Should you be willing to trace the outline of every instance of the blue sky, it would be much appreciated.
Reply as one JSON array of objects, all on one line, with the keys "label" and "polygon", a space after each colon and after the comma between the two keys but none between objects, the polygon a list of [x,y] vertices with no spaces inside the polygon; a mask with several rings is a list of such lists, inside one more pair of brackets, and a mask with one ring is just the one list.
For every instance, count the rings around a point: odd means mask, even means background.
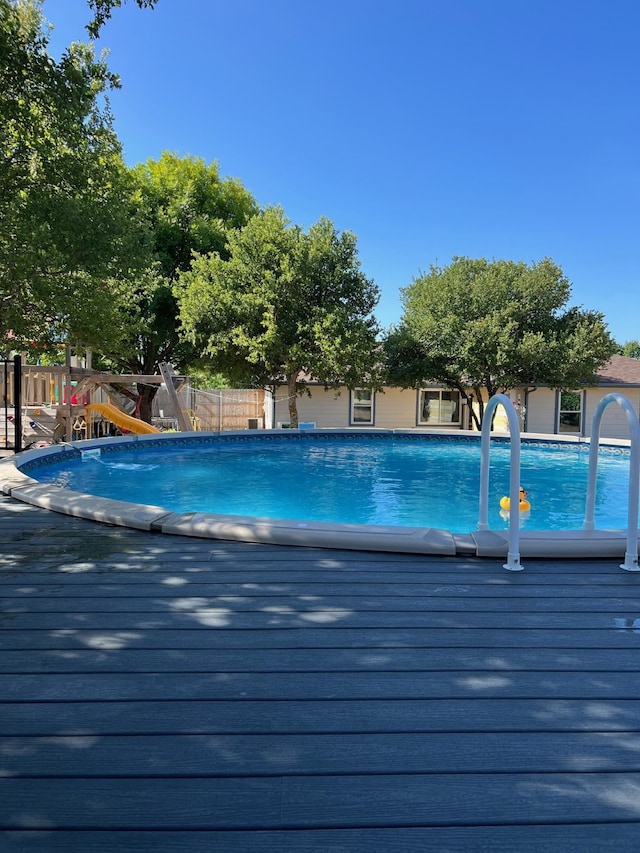
[{"label": "blue sky", "polygon": [[[166,150],[218,161],[221,175],[239,178],[261,205],[280,204],[291,221],[306,228],[323,215],[357,235],[362,268],[383,291],[376,317],[385,328],[401,318],[400,289],[433,263],[445,266],[454,255],[533,261],[548,257],[560,264],[573,285],[573,303],[603,312],[613,336],[620,342],[640,338],[638,285],[640,264],[640,2],[625,0],[160,0],[155,11],[142,11],[130,0],[106,25],[97,46],[110,48],[110,67],[122,76],[123,89],[111,96],[116,126],[129,165],[156,157]],[[56,26],[50,43],[54,53],[73,39],[85,39],[86,0],[44,0],[44,14]]]}]

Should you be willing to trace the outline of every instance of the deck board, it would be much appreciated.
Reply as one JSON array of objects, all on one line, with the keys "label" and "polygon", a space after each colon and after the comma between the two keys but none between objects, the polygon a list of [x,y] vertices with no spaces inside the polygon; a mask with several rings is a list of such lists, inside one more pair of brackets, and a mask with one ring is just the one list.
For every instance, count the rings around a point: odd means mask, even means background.
[{"label": "deck board", "polygon": [[529,732],[463,732],[443,733],[300,734],[111,735],[0,738],[0,766],[3,774],[16,778],[50,777],[52,767],[56,767],[56,778],[164,777],[168,772],[185,777],[234,776],[279,776],[350,774],[370,775],[452,773],[463,774],[611,772],[640,773],[640,732],[557,733]]},{"label": "deck board", "polygon": [[[227,853],[363,853],[382,851],[389,853],[442,853],[560,853],[638,853],[637,823],[616,823],[610,824],[580,824],[476,826],[376,829],[241,831],[118,831],[117,836],[117,851],[156,853],[161,849],[165,853]],[[114,833],[106,831],[41,831],[19,832],[8,834],[3,853],[25,853],[29,851],[46,849],[47,853],[64,853],[89,850],[93,853],[114,853]]]},{"label": "deck board", "polygon": [[0,717],[5,735],[26,736],[114,735],[179,734],[287,734],[449,732],[636,732],[640,711],[640,700],[612,699],[475,699],[451,701],[447,699],[423,700],[402,699],[380,700],[354,700],[336,698],[328,700],[273,700],[266,709],[263,702],[252,699],[207,701],[202,700],[124,701],[52,701],[0,703]]},{"label": "deck board", "polygon": [[[406,629],[448,629],[451,647],[465,643],[465,630],[478,630],[479,645],[487,630],[505,630],[504,639],[510,645],[510,634],[505,631],[530,629],[528,639],[533,643],[539,631],[549,630],[554,638],[552,645],[562,644],[569,631],[591,630],[603,638],[610,633],[633,642],[640,636],[640,617],[630,608],[619,608],[609,611],[591,612],[566,610],[556,612],[488,611],[358,611],[323,608],[319,616],[291,607],[285,610],[249,612],[233,611],[233,630],[247,629],[277,631],[308,627],[316,622],[328,623],[333,618],[344,629],[357,630],[375,629],[379,645],[388,640],[392,631],[399,636]],[[37,639],[37,632],[50,633],[51,638],[63,643],[65,637],[77,636],[78,643],[91,638],[93,631],[124,628],[149,629],[142,635],[154,646],[154,636],[162,642],[162,635],[150,632],[171,631],[179,644],[178,636],[195,637],[210,632],[215,636],[229,627],[230,615],[228,608],[200,610],[196,607],[193,613],[168,613],[164,612],[123,614],[111,612],[44,612],[32,613],[27,610],[3,615],[0,611],[0,630],[24,632]],[[323,632],[325,646],[330,645],[333,632]],[[269,635],[262,633],[265,643]]]},{"label": "deck board", "polygon": [[103,829],[134,828],[152,830],[175,829],[286,829],[480,825],[535,823],[615,822],[640,818],[640,773],[573,773],[430,774],[326,775],[206,777],[134,777],[89,779],[0,779],[0,824],[12,830],[25,828],[14,816],[31,814],[33,820],[46,821],[55,815],[58,826],[69,829]]},{"label": "deck board", "polygon": [[326,700],[341,696],[362,700],[387,699],[399,696],[409,699],[467,699],[475,697],[492,698],[607,699],[630,699],[638,697],[638,680],[627,673],[611,671],[569,672],[536,671],[532,672],[484,670],[480,671],[390,672],[379,669],[368,672],[281,672],[131,673],[67,673],[0,675],[0,695],[6,701],[59,701],[72,695],[83,701],[135,701],[147,699],[164,701],[175,698],[212,701],[251,698],[268,702],[282,698],[300,700]]},{"label": "deck board", "polygon": [[317,851],[411,853],[415,851],[582,851],[638,851],[640,834],[640,575],[620,571],[616,561],[526,561],[524,573],[505,573],[500,561],[349,552],[198,540],[109,527],[48,512],[0,497],[0,849],[9,851]]},{"label": "deck board", "polygon": [[[509,648],[507,644],[472,649],[438,648],[439,637],[433,647],[402,649],[377,644],[368,646],[361,639],[355,649],[312,647],[312,639],[305,634],[299,637],[288,636],[273,648],[265,649],[259,638],[235,639],[243,644],[232,648],[182,649],[120,649],[115,639],[105,638],[102,650],[70,649],[39,651],[4,651],[0,658],[0,675],[13,674],[142,673],[203,673],[215,668],[218,673],[319,673],[332,672],[357,674],[362,672],[411,673],[418,679],[422,673],[479,672],[499,668],[502,673],[521,672],[594,672],[637,673],[639,662],[638,648],[551,648]],[[514,641],[527,640],[524,632]],[[306,648],[291,648],[296,642]],[[614,656],[610,649],[617,649]]]},{"label": "deck board", "polygon": [[[191,583],[187,586],[175,584],[169,579],[163,584],[157,583],[153,588],[141,583],[93,583],[89,589],[86,584],[65,583],[65,576],[60,576],[55,584],[39,584],[31,579],[26,583],[2,586],[2,598],[9,607],[12,600],[28,598],[55,607],[55,600],[62,597],[68,604],[70,599],[85,599],[89,592],[91,600],[124,598],[133,602],[138,598],[158,600],[181,600],[187,597],[200,599],[204,606],[214,606],[218,603],[240,595],[250,603],[255,599],[260,607],[265,599],[295,596],[302,601],[321,601],[330,604],[339,599],[338,606],[344,601],[360,606],[377,607],[390,600],[390,609],[406,607],[403,599],[410,598],[419,609],[423,609],[425,596],[431,599],[450,598],[452,594],[475,601],[488,599],[498,603],[501,599],[540,598],[566,598],[572,601],[577,597],[574,585],[531,584],[507,587],[457,581],[446,583],[398,584],[394,582],[393,573],[390,569],[387,583],[354,583],[248,582],[244,580],[236,584],[208,583]],[[597,585],[580,587],[579,598],[592,597],[606,599],[618,599],[623,593],[619,584]],[[626,586],[630,599],[636,601],[640,595],[640,586],[636,583]]]},{"label": "deck board", "polygon": [[447,595],[393,597],[389,596],[355,596],[296,594],[294,590],[290,595],[259,596],[246,594],[222,596],[191,596],[185,591],[182,595],[170,594],[131,598],[99,595],[79,597],[42,598],[36,597],[1,597],[0,606],[5,617],[25,612],[42,613],[58,611],[69,614],[89,612],[120,613],[165,613],[171,609],[177,619],[196,618],[206,612],[255,612],[316,614],[338,612],[370,611],[429,612],[483,610],[487,612],[509,609],[513,612],[569,612],[590,610],[594,612],[640,613],[640,590],[632,596],[622,589],[607,598],[603,595],[558,597],[550,593],[544,596],[506,595],[476,597],[461,593],[457,597],[451,588]]}]

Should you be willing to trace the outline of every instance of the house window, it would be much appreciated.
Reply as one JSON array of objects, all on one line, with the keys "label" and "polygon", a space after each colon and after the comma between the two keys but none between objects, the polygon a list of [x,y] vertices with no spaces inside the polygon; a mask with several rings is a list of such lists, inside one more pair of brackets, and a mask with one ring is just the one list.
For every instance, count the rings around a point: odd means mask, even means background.
[{"label": "house window", "polygon": [[351,393],[351,406],[350,423],[353,425],[358,425],[373,424],[373,402],[374,396],[372,390],[362,389],[354,389]]},{"label": "house window", "polygon": [[558,416],[557,433],[582,433],[582,393],[579,391],[561,391],[559,395]]},{"label": "house window", "polygon": [[451,424],[460,424],[460,396],[459,391],[439,389],[421,389],[419,399],[418,423],[422,425]]}]

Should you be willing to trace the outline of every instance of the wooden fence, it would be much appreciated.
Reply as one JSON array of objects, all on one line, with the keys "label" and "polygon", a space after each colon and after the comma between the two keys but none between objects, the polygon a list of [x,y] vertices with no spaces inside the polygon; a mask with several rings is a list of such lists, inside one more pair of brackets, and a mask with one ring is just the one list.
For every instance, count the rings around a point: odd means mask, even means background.
[{"label": "wooden fence", "polygon": [[193,391],[194,403],[193,410],[200,430],[224,431],[231,430],[260,429],[270,425],[269,393],[261,389],[215,389],[206,391]]}]

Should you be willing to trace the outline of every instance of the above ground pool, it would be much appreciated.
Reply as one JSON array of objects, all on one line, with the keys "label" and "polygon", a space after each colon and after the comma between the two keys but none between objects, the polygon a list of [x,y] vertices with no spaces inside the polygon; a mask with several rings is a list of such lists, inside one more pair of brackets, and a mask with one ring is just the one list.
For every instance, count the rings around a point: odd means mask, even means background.
[{"label": "above ground pool", "polygon": [[[64,453],[59,460],[27,465],[21,469],[39,481],[80,492],[142,504],[156,504],[178,513],[194,512],[367,525],[414,526],[444,528],[456,533],[467,533],[477,525],[480,463],[480,443],[474,439],[394,436],[390,434],[342,436],[305,433],[303,439],[293,440],[290,435],[226,437],[162,444],[151,442],[112,446],[100,453]],[[521,517],[522,528],[563,530],[581,527],[584,518],[588,463],[587,446],[523,442],[521,454],[521,480],[532,509]],[[626,525],[629,456],[619,449],[601,452],[595,520],[598,527],[619,528]],[[508,520],[499,503],[509,488],[509,441],[494,441],[490,457],[489,521],[491,529],[507,529]]]},{"label": "above ground pool", "polygon": [[[237,433],[169,435],[93,440],[19,455],[16,468],[29,485],[14,484],[5,491],[32,502],[100,520],[122,523],[121,514],[137,514],[139,525],[170,532],[264,541],[377,548],[445,553],[473,550],[483,538],[477,531],[480,464],[480,436],[470,435],[315,430],[300,432],[261,431]],[[520,517],[523,539],[573,542],[590,538],[583,530],[589,453],[586,441],[522,440],[520,481],[532,508]],[[595,531],[621,531],[626,527],[630,457],[628,445],[618,442],[600,448],[596,494]],[[500,509],[500,500],[509,490],[510,439],[493,437],[490,451],[489,524],[499,554],[508,528],[508,514]],[[124,502],[135,509],[115,511]],[[398,547],[383,545],[392,538]]]}]

